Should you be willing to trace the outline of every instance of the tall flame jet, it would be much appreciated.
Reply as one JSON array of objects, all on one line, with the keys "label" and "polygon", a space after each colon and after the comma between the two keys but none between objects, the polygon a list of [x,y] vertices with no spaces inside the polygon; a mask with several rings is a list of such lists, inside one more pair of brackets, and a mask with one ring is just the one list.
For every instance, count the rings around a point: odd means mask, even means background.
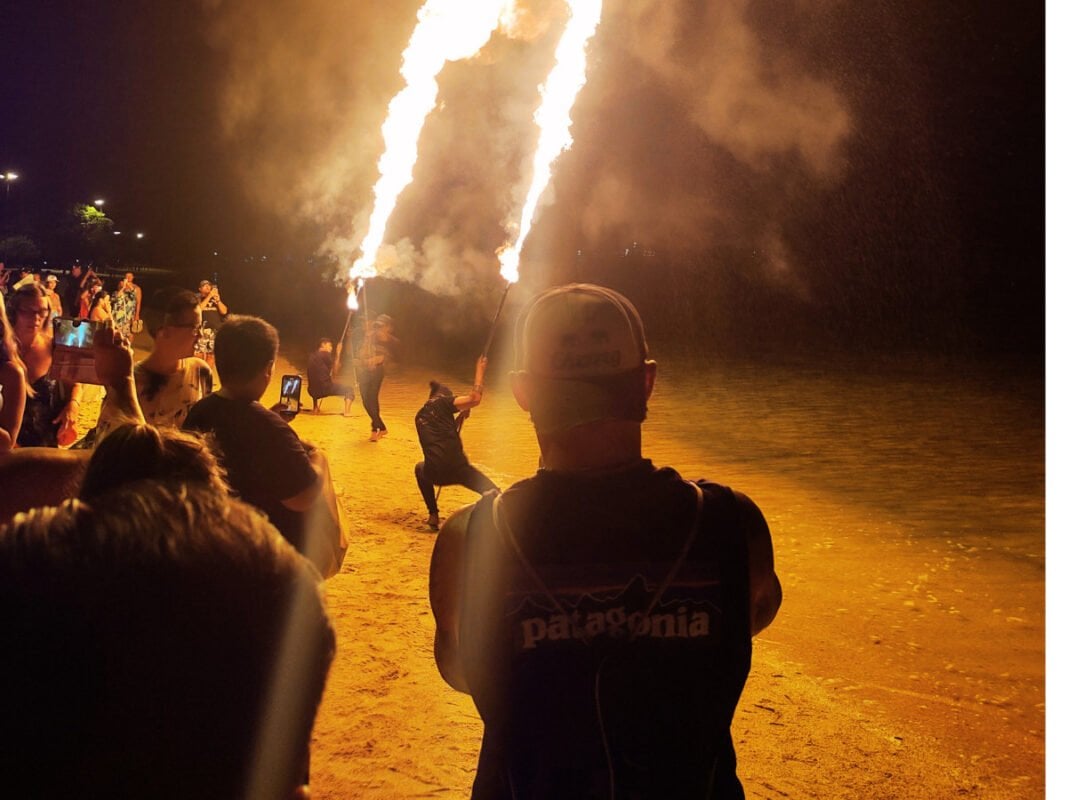
[{"label": "tall flame jet", "polygon": [[572,144],[570,112],[577,95],[586,82],[587,46],[599,24],[602,11],[602,0],[568,0],[571,15],[555,51],[556,63],[541,90],[541,105],[533,116],[540,129],[538,145],[534,156],[533,177],[521,215],[517,236],[514,241],[498,250],[500,272],[509,285],[518,280],[519,255],[532,225],[534,213],[551,176],[551,167],[560,154]]},{"label": "tall flame jet", "polygon": [[382,128],[385,150],[377,163],[380,176],[374,188],[374,202],[368,231],[360,247],[360,254],[349,271],[350,286],[348,304],[350,310],[358,308],[357,288],[376,274],[375,260],[385,234],[385,228],[403,189],[411,182],[417,155],[418,140],[426,118],[435,105],[439,87],[436,78],[447,62],[468,58],[478,53],[489,40],[513,0],[428,0],[418,12],[416,27],[402,57],[401,74],[407,84],[390,102],[386,120]]}]

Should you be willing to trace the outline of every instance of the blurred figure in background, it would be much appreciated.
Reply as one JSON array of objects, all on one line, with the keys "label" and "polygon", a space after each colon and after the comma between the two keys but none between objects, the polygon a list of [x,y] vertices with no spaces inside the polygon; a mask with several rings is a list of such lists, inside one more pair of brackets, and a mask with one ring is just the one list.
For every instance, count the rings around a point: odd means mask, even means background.
[{"label": "blurred figure in background", "polygon": [[380,314],[372,323],[365,321],[364,334],[357,359],[357,378],[362,403],[371,421],[371,442],[377,442],[387,434],[387,429],[380,415],[380,406],[379,397],[387,366],[395,356],[394,350],[398,341],[393,334],[393,319],[385,314]]},{"label": "blurred figure in background", "polygon": [[134,322],[140,317],[140,289],[133,284],[133,273],[126,272],[120,280],[117,287],[111,298],[111,313],[115,323],[115,327],[125,336],[132,341]]},{"label": "blurred figure in background", "polygon": [[330,339],[322,338],[316,351],[309,356],[307,369],[308,375],[308,391],[313,401],[313,411],[318,412],[322,398],[333,396],[340,396],[344,398],[344,416],[349,416],[354,398],[354,392],[351,386],[337,381],[335,377],[340,364],[342,343],[338,343],[336,356],[334,352],[334,345]]},{"label": "blurred figure in background", "polygon": [[49,274],[44,280],[44,287],[46,295],[52,310],[52,317],[58,317],[63,316],[63,306],[62,301],[56,289],[58,282],[57,276],[53,274]]},{"label": "blurred figure in background", "polygon": [[16,443],[22,423],[28,390],[25,366],[22,362],[12,328],[8,320],[5,304],[0,304],[0,454],[8,452]]},{"label": "blurred figure in background", "polygon": [[214,348],[215,335],[228,315],[228,307],[221,299],[218,287],[206,279],[201,281],[198,288],[199,294],[198,302],[202,317],[202,327],[197,344],[196,354],[204,359],[213,368],[215,363]]}]

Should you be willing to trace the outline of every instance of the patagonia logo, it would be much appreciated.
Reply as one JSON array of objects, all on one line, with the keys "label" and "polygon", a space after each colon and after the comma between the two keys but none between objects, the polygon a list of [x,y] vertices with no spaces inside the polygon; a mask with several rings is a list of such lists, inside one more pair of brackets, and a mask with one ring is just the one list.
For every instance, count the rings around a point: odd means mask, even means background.
[{"label": "patagonia logo", "polygon": [[520,649],[533,650],[543,643],[580,639],[585,640],[601,637],[623,637],[666,639],[687,638],[704,638],[716,634],[711,615],[705,610],[689,610],[685,605],[664,613],[629,612],[623,605],[601,611],[585,612],[575,610],[568,614],[552,614],[529,616],[519,622]]}]

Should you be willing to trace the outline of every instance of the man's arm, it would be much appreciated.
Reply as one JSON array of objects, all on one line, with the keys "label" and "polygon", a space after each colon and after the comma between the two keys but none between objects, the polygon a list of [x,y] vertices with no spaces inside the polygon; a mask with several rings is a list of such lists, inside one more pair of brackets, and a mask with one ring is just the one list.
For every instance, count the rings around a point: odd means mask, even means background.
[{"label": "man's arm", "polygon": [[138,423],[143,425],[146,421],[140,406],[133,374],[133,350],[110,321],[94,335],[93,348],[97,377],[106,388],[106,393],[97,424],[100,439],[113,429],[125,423]]},{"label": "man's arm", "polygon": [[773,546],[768,526],[757,505],[744,494],[734,491],[738,503],[740,523],[744,530],[748,547],[751,633],[753,637],[772,623],[780,607],[782,600],[782,588],[774,569]]},{"label": "man's arm", "polygon": [[444,680],[456,690],[469,694],[470,690],[464,673],[459,646],[462,588],[464,580],[464,556],[466,532],[473,505],[460,510],[447,519],[438,534],[430,565],[429,586],[430,604],[436,623],[434,654],[438,670]]},{"label": "man's arm", "polygon": [[281,504],[290,510],[298,512],[303,512],[309,510],[321,494],[323,487],[323,477],[325,470],[325,455],[319,450],[315,448],[310,448],[307,453],[311,466],[315,473],[315,480],[303,490],[294,496],[280,500]]},{"label": "man's arm", "polygon": [[453,400],[454,405],[458,411],[466,411],[479,405],[481,401],[484,389],[484,375],[487,364],[487,357],[483,355],[479,357],[476,366],[474,384],[471,390],[468,394],[456,396]]}]

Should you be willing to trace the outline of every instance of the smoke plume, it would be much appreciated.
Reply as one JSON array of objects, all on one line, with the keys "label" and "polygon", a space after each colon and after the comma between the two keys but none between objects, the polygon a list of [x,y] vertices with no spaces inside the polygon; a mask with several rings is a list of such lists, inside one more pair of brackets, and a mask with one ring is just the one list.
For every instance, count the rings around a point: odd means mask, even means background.
[{"label": "smoke plume", "polygon": [[[828,186],[840,179],[845,167],[843,149],[854,124],[842,93],[827,77],[809,71],[803,35],[793,48],[768,35],[756,0],[724,0],[713,4],[683,0],[607,0],[600,30],[591,47],[588,81],[574,108],[574,146],[561,157],[528,249],[549,254],[617,248],[630,241],[695,250],[732,246],[758,252],[755,270],[771,285],[805,298],[804,270],[790,253],[788,193],[798,184]],[[227,64],[227,77],[218,99],[220,127],[251,198],[280,216],[321,230],[321,249],[347,268],[366,229],[387,104],[400,87],[399,57],[414,26],[419,0],[373,3],[362,0],[287,0],[266,4],[248,0],[205,2],[210,40]],[[439,77],[439,103],[425,123],[413,182],[399,198],[378,263],[383,275],[412,282],[435,294],[460,295],[494,284],[496,253],[525,194],[528,161],[536,136],[532,116],[566,9],[563,3],[522,0],[507,31],[500,31],[477,58],[449,65]],[[782,0],[796,19],[813,28],[834,11],[835,0]]]}]

